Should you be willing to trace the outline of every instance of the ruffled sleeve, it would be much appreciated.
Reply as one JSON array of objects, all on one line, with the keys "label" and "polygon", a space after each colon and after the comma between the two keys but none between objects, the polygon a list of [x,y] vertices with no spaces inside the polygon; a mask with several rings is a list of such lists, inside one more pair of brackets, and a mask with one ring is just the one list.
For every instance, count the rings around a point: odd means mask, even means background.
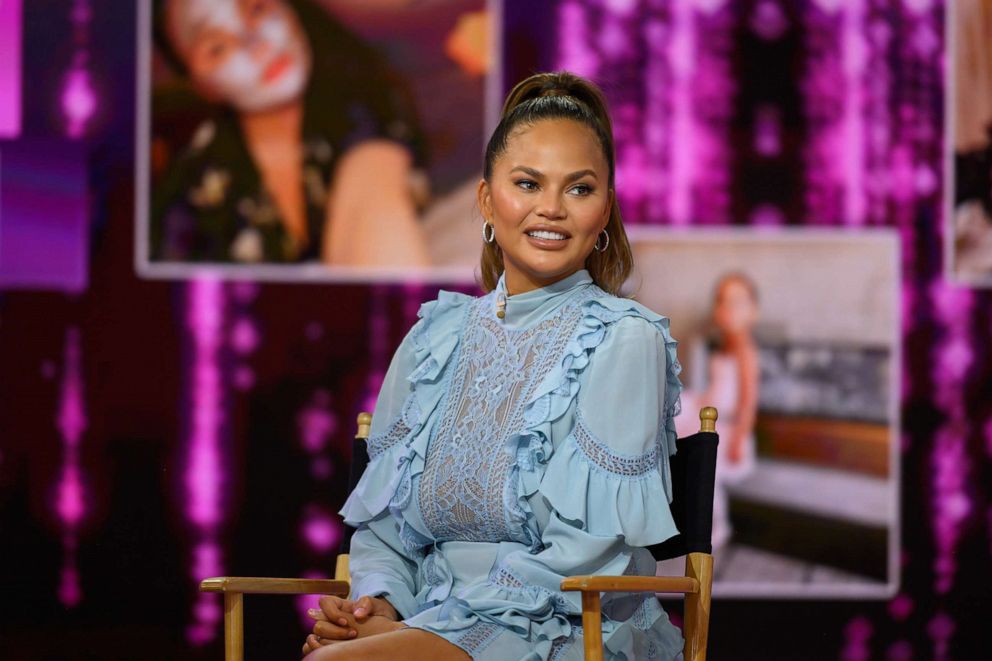
[{"label": "ruffled sleeve", "polygon": [[367,445],[370,461],[359,483],[350,495],[341,511],[346,523],[353,526],[372,519],[387,508],[390,495],[395,489],[395,471],[388,468],[390,452],[407,437],[418,419],[412,386],[405,377],[416,368],[416,357],[411,333],[404,339],[395,353],[383,381],[375,406]]},{"label": "ruffled sleeve", "polygon": [[397,349],[385,376],[375,406],[368,444],[369,464],[340,512],[346,523],[358,529],[352,538],[350,565],[353,596],[385,596],[404,617],[416,612],[416,576],[419,562],[416,534],[401,517],[402,501],[409,496],[413,471],[422,469],[432,412],[442,398],[445,369],[457,347],[466,304],[471,298],[461,294],[441,291],[438,300],[423,304],[419,314],[420,318]]},{"label": "ruffled sleeve", "polygon": [[668,333],[667,324],[638,315],[620,317],[609,329],[584,370],[576,399],[575,420],[571,433],[558,445],[549,461],[539,490],[561,518],[596,536],[621,537],[631,546],[646,546],[664,541],[678,533],[668,505],[672,498],[669,458],[675,451],[674,415],[678,413],[678,363],[674,356],[675,342]]},{"label": "ruffled sleeve", "polygon": [[400,471],[399,467],[422,455],[427,436],[425,425],[443,395],[442,377],[458,344],[461,323],[470,297],[456,293],[441,291],[437,300],[423,304],[419,312],[420,318],[400,344],[385,375],[374,410],[368,445],[370,462],[359,483],[349,497],[341,511],[347,524],[355,526],[385,512],[410,476],[408,472]]}]

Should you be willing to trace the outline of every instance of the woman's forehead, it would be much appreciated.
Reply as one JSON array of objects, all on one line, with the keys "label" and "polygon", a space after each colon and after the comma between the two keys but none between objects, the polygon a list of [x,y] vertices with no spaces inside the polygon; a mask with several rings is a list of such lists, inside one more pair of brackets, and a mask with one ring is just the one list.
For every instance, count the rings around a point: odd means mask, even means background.
[{"label": "woman's forehead", "polygon": [[167,16],[174,35],[183,47],[191,45],[201,31],[208,28],[225,30],[235,33],[242,31],[245,26],[239,0],[169,0]]},{"label": "woman's forehead", "polygon": [[573,119],[544,119],[534,123],[520,125],[511,132],[507,140],[506,156],[511,157],[507,160],[558,161],[583,162],[583,167],[602,167],[606,165],[597,137],[591,128]]}]

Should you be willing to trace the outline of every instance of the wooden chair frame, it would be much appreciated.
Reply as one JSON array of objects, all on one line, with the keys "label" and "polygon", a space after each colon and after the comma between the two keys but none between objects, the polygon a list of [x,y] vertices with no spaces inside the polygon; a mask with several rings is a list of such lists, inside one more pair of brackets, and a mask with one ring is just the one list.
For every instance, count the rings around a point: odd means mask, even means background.
[{"label": "wooden chair frame", "polygon": [[[222,593],[224,597],[224,623],[225,661],[244,661],[244,621],[243,612],[244,594],[265,594],[302,595],[309,594],[347,597],[350,592],[349,555],[342,553],[337,558],[335,579],[311,579],[244,577],[216,577],[204,579],[200,584],[200,591]],[[372,415],[362,412],[358,417],[358,428],[355,439],[357,444],[365,442],[369,435]]]},{"label": "wooden chair frame", "polygon": [[[602,592],[644,592],[684,594],[683,630],[684,644],[683,653],[684,661],[705,661],[706,657],[713,573],[713,556],[708,552],[691,552],[685,555],[685,576],[644,577],[640,576],[575,576],[564,579],[560,585],[561,591],[580,591],[582,596],[582,613],[585,661],[603,661],[601,597]],[[700,410],[701,432],[715,433],[717,410],[711,406]]]},{"label": "wooden chair frame", "polygon": [[[560,585],[562,591],[580,591],[582,595],[582,614],[585,661],[603,661],[601,592],[633,592],[678,593],[685,595],[683,622],[684,661],[705,661],[706,656],[711,596],[713,559],[710,553],[693,552],[686,555],[685,575],[668,577],[618,576],[573,576],[565,578]],[[350,591],[349,555],[341,552],[337,559],[335,579],[314,579],[239,577],[217,577],[204,579],[200,585],[200,591],[222,593],[224,597],[224,621],[225,661],[244,661],[244,627],[243,606],[245,594],[279,594],[290,595],[313,594],[347,597]],[[372,415],[363,412],[358,417],[358,430],[355,437],[356,447],[368,439]],[[700,413],[702,432],[715,432],[716,409],[707,406]],[[352,481],[356,482],[360,471],[352,470]]]}]

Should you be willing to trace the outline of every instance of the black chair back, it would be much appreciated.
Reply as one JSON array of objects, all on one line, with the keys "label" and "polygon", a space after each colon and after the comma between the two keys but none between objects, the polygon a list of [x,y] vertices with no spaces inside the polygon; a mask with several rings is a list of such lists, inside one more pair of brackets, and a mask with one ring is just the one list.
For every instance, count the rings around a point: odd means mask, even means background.
[{"label": "black chair back", "polygon": [[711,553],[712,518],[718,435],[714,432],[699,432],[688,437],[677,439],[677,452],[671,458],[671,471],[673,491],[672,512],[677,527],[681,532],[673,538],[648,548],[657,561],[679,557],[694,552]]},{"label": "black chair back", "polygon": [[[352,441],[352,455],[350,464],[348,484],[348,495],[354,490],[361,478],[369,462],[369,458],[367,446],[367,437],[361,436],[355,436]],[[344,525],[345,531],[339,546],[339,554],[350,554],[350,542],[355,529],[348,525]]]}]

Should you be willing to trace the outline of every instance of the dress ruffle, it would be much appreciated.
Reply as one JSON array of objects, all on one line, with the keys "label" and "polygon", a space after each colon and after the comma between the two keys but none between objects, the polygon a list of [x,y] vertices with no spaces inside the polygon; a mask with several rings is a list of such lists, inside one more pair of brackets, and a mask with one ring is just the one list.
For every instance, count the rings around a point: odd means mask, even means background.
[{"label": "dress ruffle", "polygon": [[[420,319],[410,332],[416,366],[408,377],[412,390],[400,413],[401,421],[408,431],[403,438],[370,460],[364,474],[341,510],[347,525],[355,526],[375,518],[388,509],[397,515],[408,503],[411,496],[413,478],[423,471],[430,431],[427,423],[432,420],[431,414],[442,398],[444,390],[439,385],[463,335],[460,328],[468,306],[474,299],[468,295],[441,290],[437,299],[423,304],[418,313]],[[401,534],[405,545],[414,546],[424,540],[401,519]]]},{"label": "dress ruffle", "polygon": [[[602,293],[582,302],[579,327],[564,351],[560,370],[555,370],[539,384],[524,410],[524,430],[509,437],[507,450],[516,457],[510,478],[516,487],[517,501],[514,505],[518,530],[531,538],[533,547],[540,543],[539,534],[525,501],[538,490],[563,517],[579,522],[589,533],[597,535],[623,535],[629,544],[639,546],[660,542],[677,533],[668,507],[657,507],[660,502],[670,502],[672,497],[669,458],[676,450],[676,431],[674,417],[679,414],[682,385],[678,376],[681,371],[676,352],[677,342],[671,337],[669,319],[632,300]],[[569,410],[579,391],[581,373],[587,368],[591,356],[607,336],[610,326],[627,317],[639,317],[650,323],[663,336],[667,363],[663,425],[659,441],[664,444],[657,453],[655,478],[660,471],[662,479],[632,479],[611,475],[592,464],[571,435],[555,450],[551,441],[551,424]],[[588,510],[595,502],[600,508],[604,502],[617,503],[609,518],[589,524]],[[584,487],[586,499],[575,498]]]},{"label": "dress ruffle", "polygon": [[553,508],[563,517],[595,536],[622,536],[628,545],[639,547],[662,542],[678,533],[669,508],[666,491],[659,477],[658,463],[660,458],[664,467],[668,466],[667,455],[662,459],[655,453],[629,458],[631,464],[652,465],[647,471],[640,474],[619,474],[606,468],[595,461],[587,450],[581,447],[577,432],[572,432],[556,450],[546,469],[540,490]]}]

